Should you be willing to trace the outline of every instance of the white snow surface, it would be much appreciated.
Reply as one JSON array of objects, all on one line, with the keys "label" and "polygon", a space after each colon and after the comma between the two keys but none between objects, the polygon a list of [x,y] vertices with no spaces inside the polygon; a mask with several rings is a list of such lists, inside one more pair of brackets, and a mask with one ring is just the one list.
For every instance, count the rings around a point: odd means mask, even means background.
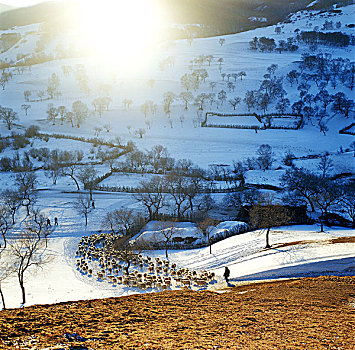
[{"label": "white snow surface", "polygon": [[[169,261],[174,262],[180,267],[187,267],[198,271],[205,270],[214,272],[219,276],[223,275],[224,267],[228,266],[231,271],[231,283],[235,284],[244,280],[250,280],[315,276],[323,274],[338,275],[355,275],[354,243],[327,244],[327,240],[334,238],[346,236],[355,236],[355,230],[337,229],[329,229],[322,233],[314,226],[280,227],[272,231],[270,241],[276,247],[268,250],[263,249],[265,237],[259,231],[251,232],[229,238],[212,245],[212,254],[209,254],[209,247],[198,249],[178,251],[169,250]],[[25,285],[27,293],[27,302],[24,306],[78,300],[121,296],[143,292],[139,289],[113,285],[107,282],[100,282],[94,278],[83,275],[76,269],[74,254],[80,237],[51,237],[48,247],[48,252],[52,257],[51,262],[38,271],[31,270],[25,276]],[[21,295],[17,281],[14,276],[3,284],[3,289],[8,307],[21,307]],[[207,288],[215,290],[226,286],[221,277],[217,277],[217,282]],[[165,255],[163,251],[146,251],[148,256],[164,258]],[[296,241],[305,241],[298,244],[278,248],[276,245]],[[230,227],[230,223],[224,223],[225,227]],[[60,225],[58,230],[65,231]]]}]

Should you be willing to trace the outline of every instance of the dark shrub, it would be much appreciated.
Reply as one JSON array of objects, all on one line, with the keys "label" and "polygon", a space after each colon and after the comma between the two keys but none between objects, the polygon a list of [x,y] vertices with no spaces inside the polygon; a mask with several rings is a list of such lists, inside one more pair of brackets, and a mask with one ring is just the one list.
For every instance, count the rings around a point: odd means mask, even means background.
[{"label": "dark shrub", "polygon": [[25,132],[25,136],[28,138],[32,138],[38,136],[39,132],[39,126],[35,125],[31,125],[31,126],[27,128]]},{"label": "dark shrub", "polygon": [[17,150],[18,149],[26,147],[30,142],[29,141],[24,135],[18,134],[12,134],[13,142],[13,148]]}]

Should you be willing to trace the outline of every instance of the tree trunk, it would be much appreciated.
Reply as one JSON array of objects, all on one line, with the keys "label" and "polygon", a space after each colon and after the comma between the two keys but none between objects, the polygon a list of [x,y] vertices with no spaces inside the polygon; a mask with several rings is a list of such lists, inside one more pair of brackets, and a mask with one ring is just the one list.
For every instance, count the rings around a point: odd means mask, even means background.
[{"label": "tree trunk", "polygon": [[29,203],[27,206],[26,204],[27,216],[31,215],[30,214],[29,205],[30,207]]},{"label": "tree trunk", "polygon": [[269,238],[270,228],[267,228],[266,237],[266,247],[264,248],[270,248],[271,247],[269,243]]},{"label": "tree trunk", "polygon": [[4,295],[1,288],[1,284],[0,286],[0,291],[1,301],[2,299],[3,310],[6,310],[5,300]]},{"label": "tree trunk", "polygon": [[165,253],[167,260],[168,258],[168,245],[166,245],[165,248]]},{"label": "tree trunk", "polygon": [[87,218],[88,216],[86,213],[85,218],[85,224],[87,227],[88,222]]},{"label": "tree trunk", "polygon": [[130,262],[129,260],[127,263],[127,266],[124,268],[128,276],[129,272]]},{"label": "tree trunk", "polygon": [[304,197],[308,200],[308,201],[311,207],[311,212],[314,212],[315,210],[314,204],[313,203],[311,199],[307,196]]},{"label": "tree trunk", "polygon": [[25,290],[24,284],[22,280],[19,280],[20,285],[22,294],[22,304],[25,304],[26,303],[26,299]]},{"label": "tree trunk", "polygon": [[69,175],[73,180],[75,183],[77,187],[78,192],[80,189],[80,187],[77,181],[74,176],[70,175]]},{"label": "tree trunk", "polygon": [[212,250],[210,237],[209,239],[208,237],[209,249],[209,253],[212,254]]}]

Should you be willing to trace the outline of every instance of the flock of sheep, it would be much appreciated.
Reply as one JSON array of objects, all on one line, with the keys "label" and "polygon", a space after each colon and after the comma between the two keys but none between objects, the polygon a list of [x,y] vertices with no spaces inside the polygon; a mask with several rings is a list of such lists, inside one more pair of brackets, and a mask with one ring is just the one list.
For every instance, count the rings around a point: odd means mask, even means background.
[{"label": "flock of sheep", "polygon": [[[89,236],[83,236],[79,244],[76,252],[77,264],[77,269],[82,273],[90,277],[97,277],[98,281],[107,281],[113,284],[114,286],[119,285],[138,288],[145,290],[150,288],[160,290],[164,290],[176,288],[206,288],[208,284],[215,282],[215,274],[204,271],[199,272],[190,270],[187,268],[177,268],[176,263],[171,263],[167,260],[162,260],[157,257],[153,260],[149,255],[144,258],[141,254],[132,251],[126,247],[123,249],[115,249],[114,244],[118,237],[109,233],[100,233]],[[128,269],[132,266],[131,271]]]}]

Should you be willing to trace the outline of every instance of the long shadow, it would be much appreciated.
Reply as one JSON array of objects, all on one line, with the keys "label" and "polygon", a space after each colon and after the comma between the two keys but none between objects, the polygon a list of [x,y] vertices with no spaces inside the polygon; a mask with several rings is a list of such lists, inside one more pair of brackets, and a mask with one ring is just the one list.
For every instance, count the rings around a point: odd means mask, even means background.
[{"label": "long shadow", "polygon": [[351,257],[349,258],[345,258],[328,260],[310,263],[306,263],[295,266],[284,267],[253,274],[242,276],[238,278],[233,278],[232,281],[248,281],[252,280],[275,279],[283,278],[306,277],[316,277],[326,275],[349,276],[355,276],[355,257]]}]

